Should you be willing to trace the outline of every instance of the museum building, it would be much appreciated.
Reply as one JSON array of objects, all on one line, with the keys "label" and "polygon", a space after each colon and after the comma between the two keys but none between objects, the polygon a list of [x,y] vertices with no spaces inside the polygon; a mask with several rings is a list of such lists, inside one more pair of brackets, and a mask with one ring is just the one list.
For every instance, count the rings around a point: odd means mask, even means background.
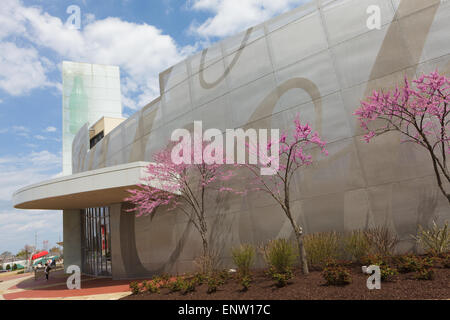
[{"label": "museum building", "polygon": [[[128,195],[127,190],[138,184],[145,175],[145,168],[156,152],[166,145],[174,129],[190,127],[194,121],[202,121],[203,129],[266,128],[288,129],[297,113],[316,130],[327,143],[328,156],[319,155],[315,165],[304,169],[295,178],[292,195],[293,211],[307,233],[327,231],[343,231],[383,225],[395,231],[401,240],[399,250],[409,250],[415,246],[410,234],[415,234],[418,223],[425,224],[435,218],[439,223],[450,218],[448,202],[439,191],[427,152],[414,144],[401,144],[401,138],[395,133],[384,135],[367,144],[363,139],[363,132],[353,114],[360,102],[375,89],[390,89],[402,83],[405,75],[410,78],[435,70],[448,75],[450,71],[450,1],[370,0],[337,0],[333,1],[313,1],[217,43],[160,73],[160,96],[126,119],[122,117],[119,67],[70,62],[63,62],[63,176],[22,188],[13,194],[14,207],[22,209],[63,210],[64,265],[79,265],[84,273],[121,279],[141,277],[163,272],[180,273],[193,270],[195,260],[201,253],[201,239],[186,217],[179,211],[163,211],[154,216],[137,217],[128,211],[131,207],[124,200]],[[207,221],[211,231],[211,246],[219,253],[224,267],[232,267],[230,248],[241,243],[260,244],[270,239],[293,236],[289,222],[270,198],[255,192],[245,197],[229,195],[218,201],[212,201]],[[369,27],[367,9],[372,4],[380,9],[380,28]]]}]

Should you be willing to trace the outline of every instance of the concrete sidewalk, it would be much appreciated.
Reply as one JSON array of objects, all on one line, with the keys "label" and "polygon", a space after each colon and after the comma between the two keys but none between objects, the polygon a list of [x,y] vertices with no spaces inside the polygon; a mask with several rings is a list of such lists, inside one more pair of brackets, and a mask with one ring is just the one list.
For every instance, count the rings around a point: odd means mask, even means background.
[{"label": "concrete sidewalk", "polygon": [[43,280],[34,280],[34,274],[12,276],[0,282],[0,300],[116,300],[121,298],[130,294],[129,285],[130,281],[115,281],[110,279],[89,277],[83,276],[81,280],[81,289],[77,290],[71,290],[67,289],[66,282],[68,275],[62,273],[54,273],[49,281]]}]

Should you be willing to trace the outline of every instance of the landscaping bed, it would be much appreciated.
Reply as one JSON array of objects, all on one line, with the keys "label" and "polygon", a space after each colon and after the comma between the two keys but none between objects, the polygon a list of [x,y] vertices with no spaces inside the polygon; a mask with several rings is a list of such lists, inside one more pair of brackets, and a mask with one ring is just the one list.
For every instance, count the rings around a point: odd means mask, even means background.
[{"label": "landscaping bed", "polygon": [[[450,299],[450,260],[448,223],[441,229],[435,225],[432,231],[421,232],[418,238],[428,253],[421,255],[410,253],[399,255],[393,253],[399,239],[386,228],[375,228],[363,231],[357,230],[344,234],[333,232],[311,234],[305,237],[306,260],[299,259],[298,248],[295,243],[286,239],[274,239],[259,247],[248,244],[243,244],[232,248],[231,253],[236,270],[219,270],[215,257],[205,256],[200,260],[200,272],[178,276],[163,274],[146,281],[130,283],[131,295],[123,299],[140,300],[253,300],[280,299],[284,300],[333,299],[367,300],[378,299],[396,300],[401,299]],[[255,270],[254,265],[257,253],[262,256],[267,266],[265,269]],[[310,273],[306,275],[300,270],[307,272],[309,264]]]},{"label": "landscaping bed", "polygon": [[328,299],[362,300],[385,299],[389,300],[408,299],[450,299],[450,269],[441,267],[434,267],[434,280],[416,280],[414,272],[395,275],[391,282],[382,282],[381,289],[368,290],[366,283],[369,276],[362,273],[359,265],[354,264],[348,267],[352,280],[350,284],[343,286],[326,286],[321,271],[311,271],[309,275],[305,276],[301,274],[300,270],[294,270],[294,276],[285,287],[277,287],[274,281],[267,275],[265,270],[253,270],[252,275],[253,280],[248,291],[244,292],[236,274],[232,275],[225,283],[219,286],[216,292],[208,294],[208,284],[196,286],[195,291],[184,294],[180,292],[172,292],[167,288],[162,288],[159,293],[153,293],[145,292],[125,297],[121,300],[273,300],[305,300]]}]

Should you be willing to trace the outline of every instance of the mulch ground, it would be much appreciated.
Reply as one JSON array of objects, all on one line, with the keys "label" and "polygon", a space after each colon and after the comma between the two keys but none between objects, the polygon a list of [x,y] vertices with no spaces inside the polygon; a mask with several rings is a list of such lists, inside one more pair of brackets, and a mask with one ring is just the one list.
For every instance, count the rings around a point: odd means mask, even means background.
[{"label": "mulch ground", "polygon": [[435,276],[433,280],[414,280],[414,273],[400,274],[395,277],[393,282],[382,282],[380,290],[369,290],[366,285],[368,275],[362,274],[361,267],[351,266],[352,283],[348,285],[339,287],[333,286],[326,286],[320,271],[312,271],[307,277],[296,271],[292,280],[286,287],[280,288],[276,287],[273,280],[266,275],[263,270],[253,271],[253,280],[251,286],[247,292],[242,292],[240,284],[234,277],[218,288],[217,293],[207,294],[207,285],[198,286],[195,291],[184,295],[178,292],[170,293],[168,289],[162,289],[160,294],[142,293],[121,298],[124,300],[331,300],[391,300],[434,299],[450,299],[450,269],[434,268]]}]

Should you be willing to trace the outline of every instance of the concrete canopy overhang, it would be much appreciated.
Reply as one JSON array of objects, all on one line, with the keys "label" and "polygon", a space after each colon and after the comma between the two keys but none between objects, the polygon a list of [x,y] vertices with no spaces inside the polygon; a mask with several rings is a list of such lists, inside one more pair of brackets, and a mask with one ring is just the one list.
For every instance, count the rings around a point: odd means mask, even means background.
[{"label": "concrete canopy overhang", "polygon": [[[68,176],[65,176],[28,186],[17,191],[13,195],[13,203],[15,208],[22,209],[54,210],[77,209],[105,206],[115,203],[123,202],[129,194],[127,190],[132,188],[141,183],[146,174],[145,168],[148,166],[149,162],[134,162],[80,173]],[[156,181],[150,184],[156,188],[161,188]]]}]

